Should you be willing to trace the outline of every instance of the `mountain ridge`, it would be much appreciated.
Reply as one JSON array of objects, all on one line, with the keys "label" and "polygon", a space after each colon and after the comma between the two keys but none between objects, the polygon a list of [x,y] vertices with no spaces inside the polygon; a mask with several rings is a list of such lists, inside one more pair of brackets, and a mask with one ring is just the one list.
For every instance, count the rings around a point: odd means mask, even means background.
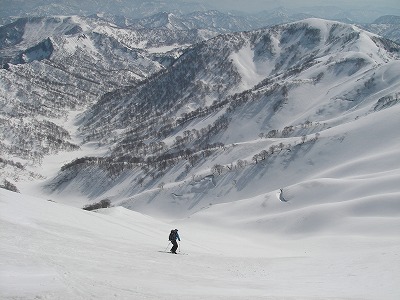
[{"label": "mountain ridge", "polygon": [[[47,31],[37,28],[49,28],[57,34],[48,38],[53,50],[49,58],[13,65],[0,71],[8,83],[2,94],[6,108],[3,112],[2,123],[12,130],[2,132],[5,176],[15,183],[24,178],[42,178],[40,165],[47,166],[49,160],[64,155],[38,192],[63,197],[76,196],[72,202],[79,206],[106,198],[130,208],[147,210],[140,199],[154,197],[154,202],[177,203],[184,202],[189,215],[210,203],[219,203],[295,184],[288,175],[284,181],[273,181],[262,190],[257,179],[254,184],[242,178],[256,171],[265,174],[271,171],[272,165],[279,171],[296,166],[308,170],[303,176],[313,177],[314,172],[307,166],[315,164],[314,159],[304,162],[299,158],[318,148],[321,154],[347,137],[347,130],[323,137],[346,123],[357,124],[370,115],[382,111],[392,111],[399,102],[398,82],[395,75],[399,68],[399,46],[395,43],[347,24],[313,18],[302,21],[252,31],[223,34],[170,51],[157,54],[152,46],[165,47],[166,40],[155,45],[141,44],[140,48],[134,48],[143,33],[151,36],[160,29],[131,31],[98,18],[55,17],[46,24],[46,18],[33,19],[39,36],[30,35],[28,40],[16,37],[17,45],[40,45]],[[20,82],[15,75],[35,84],[16,86],[11,81]],[[160,65],[160,59],[170,59],[170,63]],[[176,41],[180,41],[174,30],[169,30]],[[1,51],[16,51],[14,45]],[[126,77],[120,69],[130,73],[134,77]],[[319,160],[321,174],[325,164]],[[110,76],[112,69],[119,77]],[[131,73],[133,65],[139,72]],[[183,211],[168,211],[173,215]],[[226,196],[215,196],[225,191]]]},{"label": "mountain ridge", "polygon": [[[313,171],[298,157],[314,153],[315,146],[319,153],[329,152],[326,147],[340,144],[354,129],[334,132],[348,123],[355,124],[372,114],[398,106],[398,84],[395,74],[399,67],[398,59],[399,47],[386,40],[350,25],[316,19],[304,21],[251,32],[223,35],[201,43],[189,49],[169,68],[144,81],[139,86],[113,92],[105,96],[81,118],[81,134],[86,135],[86,142],[98,142],[102,145],[112,145],[105,157],[84,157],[65,165],[60,173],[47,184],[48,191],[70,194],[73,190],[76,197],[95,199],[109,198],[126,207],[150,213],[152,205],[145,200],[151,197],[151,204],[165,201],[165,205],[184,203],[185,210],[162,208],[172,214],[192,213],[211,203],[219,203],[253,194],[250,182],[244,183],[242,177],[258,170],[263,174],[271,171],[272,165],[280,172],[300,164],[312,178]],[[95,182],[97,177],[107,181],[93,190],[87,186],[79,187],[79,182]],[[283,182],[273,181],[266,189],[277,189]],[[259,180],[255,181],[253,190],[260,194]],[[254,73],[264,71],[254,82]],[[227,188],[226,196],[215,196]],[[239,181],[242,193],[234,190]],[[285,185],[289,184],[291,176],[286,176]],[[325,164],[319,159],[321,173]],[[225,186],[232,179],[233,185]],[[340,160],[347,161],[344,155]]]}]

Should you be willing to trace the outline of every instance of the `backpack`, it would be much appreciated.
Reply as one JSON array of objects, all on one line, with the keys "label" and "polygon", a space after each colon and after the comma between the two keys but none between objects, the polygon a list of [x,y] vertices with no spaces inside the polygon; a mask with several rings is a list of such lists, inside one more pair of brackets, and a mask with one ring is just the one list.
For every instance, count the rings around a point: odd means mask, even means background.
[{"label": "backpack", "polygon": [[175,241],[176,239],[176,231],[172,230],[171,231],[169,235],[169,241]]}]

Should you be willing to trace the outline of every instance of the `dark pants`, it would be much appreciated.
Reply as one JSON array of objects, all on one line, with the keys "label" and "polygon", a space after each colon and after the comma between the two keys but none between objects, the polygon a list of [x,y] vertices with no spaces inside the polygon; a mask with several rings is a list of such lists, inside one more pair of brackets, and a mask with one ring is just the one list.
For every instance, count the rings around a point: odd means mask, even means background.
[{"label": "dark pants", "polygon": [[176,251],[178,247],[177,241],[175,240],[174,240],[170,242],[174,245],[173,246],[170,251],[173,253],[176,253]]}]

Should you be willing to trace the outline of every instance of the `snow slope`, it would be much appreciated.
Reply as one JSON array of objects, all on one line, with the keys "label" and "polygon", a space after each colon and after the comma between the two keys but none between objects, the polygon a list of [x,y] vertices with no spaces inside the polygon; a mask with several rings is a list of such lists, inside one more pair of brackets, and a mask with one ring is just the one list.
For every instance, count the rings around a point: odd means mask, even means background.
[{"label": "snow slope", "polygon": [[[376,68],[376,77],[385,79],[376,81],[376,90],[371,91],[372,97],[362,96],[362,102],[337,100],[326,101],[323,105],[319,99],[306,99],[315,93],[298,93],[284,113],[288,124],[294,124],[295,130],[291,136],[262,139],[257,137],[263,122],[275,123],[280,130],[285,126],[279,116],[269,116],[267,107],[255,102],[237,111],[228,130],[217,137],[228,146],[218,150],[205,161],[183,175],[182,164],[166,173],[163,178],[165,185],[161,190],[152,181],[141,193],[133,175],[128,172],[123,173],[115,179],[106,177],[103,170],[97,171],[89,168],[71,173],[77,179],[68,185],[63,184],[58,192],[51,196],[71,195],[75,197],[87,195],[94,200],[109,198],[130,209],[152,215],[163,216],[185,217],[212,204],[227,202],[250,198],[285,188],[285,195],[298,185],[310,186],[305,195],[296,192],[296,199],[300,198],[304,201],[349,201],[374,196],[379,206],[385,207],[384,202],[379,202],[380,199],[399,195],[399,181],[400,141],[398,132],[394,129],[399,125],[400,105],[395,105],[379,110],[374,111],[380,97],[379,93],[394,93],[400,88],[393,75],[400,65],[396,62],[384,72]],[[324,118],[308,126],[301,125],[313,112],[325,110]],[[266,159],[255,164],[252,158],[263,150],[268,150],[272,146],[277,147],[276,151]],[[350,184],[349,188],[332,188],[326,183],[336,181]],[[212,174],[210,169],[216,164],[226,166],[222,174]],[[243,168],[237,167],[238,160],[247,160],[248,166]],[[386,84],[392,80],[396,83],[387,89]],[[306,105],[311,110],[304,118]],[[320,134],[318,140],[313,141],[316,132]],[[306,143],[301,143],[302,136],[306,137]],[[114,184],[113,188],[107,189],[107,184]],[[72,203],[67,197],[65,203]],[[283,143],[283,150],[278,146]],[[227,168],[232,165],[233,171]],[[338,86],[339,91],[344,89]]]},{"label": "snow slope", "polygon": [[[0,298],[6,299],[231,299],[398,299],[400,295],[399,280],[399,236],[394,227],[399,228],[399,218],[383,214],[355,235],[348,234],[340,229],[319,235],[313,235],[304,230],[299,230],[297,236],[269,234],[267,228],[281,224],[276,220],[271,219],[268,225],[258,222],[253,225],[254,230],[248,231],[236,227],[243,221],[242,214],[257,217],[257,212],[246,210],[246,200],[236,204],[228,204],[175,223],[165,223],[120,207],[90,212],[48,201],[0,190],[0,258]],[[179,227],[181,238],[181,255],[162,253],[167,246],[167,238],[170,228]],[[374,235],[374,229],[377,222],[386,227],[385,234]],[[321,217],[312,226],[323,226],[328,219]],[[270,199],[276,202],[275,209],[285,203]]]}]

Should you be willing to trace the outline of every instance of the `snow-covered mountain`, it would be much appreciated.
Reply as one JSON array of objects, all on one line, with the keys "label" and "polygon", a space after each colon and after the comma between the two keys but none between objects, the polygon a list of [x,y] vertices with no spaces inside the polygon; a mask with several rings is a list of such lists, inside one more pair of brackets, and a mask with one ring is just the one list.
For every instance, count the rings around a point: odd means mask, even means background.
[{"label": "snow-covered mountain", "polygon": [[204,30],[160,30],[156,29],[134,30],[120,27],[95,17],[61,17],[23,18],[11,24],[0,27],[0,61],[2,66],[0,70],[1,82],[0,88],[1,118],[2,126],[0,132],[1,139],[0,146],[4,154],[3,158],[6,171],[1,173],[2,180],[10,176],[16,180],[21,176],[40,176],[37,174],[33,175],[18,164],[40,164],[44,156],[62,150],[76,150],[79,146],[74,138],[70,128],[64,126],[71,112],[75,115],[90,106],[102,95],[116,88],[126,86],[135,86],[138,82],[168,66],[187,46],[213,36],[217,33]]},{"label": "snow-covered mountain", "polygon": [[[91,15],[97,13],[105,13],[111,15],[117,15],[129,18],[143,18],[163,12],[168,12],[176,14],[189,14],[195,12],[202,12],[214,9],[219,6],[221,7],[220,3],[215,3],[214,7],[206,4],[204,1],[182,1],[178,0],[160,1],[132,0],[104,1],[106,0],[87,0],[83,1],[71,0],[32,0],[28,1],[14,0],[7,0],[2,2],[2,9],[0,12],[0,24],[4,24],[10,19],[17,17],[38,17],[60,15]],[[278,7],[270,2],[259,2],[259,9],[260,13],[253,14],[245,13],[235,10],[235,6],[229,7],[225,6],[224,13],[231,15],[248,17],[256,22],[262,21],[272,25],[299,20],[295,15],[306,15],[320,18],[343,21],[348,20],[359,23],[368,23],[383,15],[399,13],[399,8],[394,3],[385,5],[378,3],[374,5],[365,5],[348,3],[346,5],[323,3],[319,5],[314,4],[310,5],[299,3],[285,3],[283,7]],[[249,8],[253,6],[249,3]]]},{"label": "snow-covered mountain", "polygon": [[362,27],[369,31],[373,32],[379,35],[383,36],[396,42],[400,45],[400,16],[390,15],[386,15],[380,17],[373,22],[369,24],[363,24]]},{"label": "snow-covered mountain", "polygon": [[[106,94],[80,118],[80,131],[86,142],[97,143],[107,153],[103,156],[91,155],[64,165],[61,172],[47,184],[47,190],[58,195],[75,195],[73,199],[90,199],[94,201],[107,198],[128,208],[154,214],[186,216],[213,204],[254,197],[285,187],[290,199],[306,186],[313,185],[335,189],[336,183],[325,178],[342,179],[343,171],[348,177],[379,176],[379,172],[397,172],[390,166],[400,157],[397,150],[388,150],[387,143],[398,144],[397,134],[389,129],[397,126],[399,95],[399,45],[350,25],[316,19],[308,20],[251,32],[222,35],[187,50],[171,67],[136,86],[122,89]],[[360,180],[353,189],[363,190],[363,184]],[[343,199],[351,199],[356,195],[344,193]],[[152,205],[164,207],[156,213]],[[373,142],[378,135],[382,140]]]},{"label": "snow-covered mountain", "polygon": [[[351,25],[318,19],[311,19],[254,31],[225,34],[181,44],[181,38],[172,43],[151,37],[154,32],[169,32],[177,38],[186,31],[164,28],[143,28],[138,31],[108,23],[99,15],[88,18],[66,17],[30,19],[23,25],[0,30],[4,69],[0,70],[1,136],[0,165],[6,189],[21,190],[19,194],[0,189],[0,255],[3,259],[0,275],[0,298],[105,299],[262,299],[266,298],[321,299],[398,299],[400,194],[400,137],[397,130],[400,124],[400,45]],[[171,228],[179,228],[181,256],[168,254],[167,234]],[[111,201],[114,207],[93,212],[81,210],[84,205]]]},{"label": "snow-covered mountain", "polygon": [[177,15],[168,12],[164,12],[144,18],[132,21],[131,20],[130,27],[137,29],[148,28],[158,28],[171,29],[171,28],[183,30],[198,29],[206,29],[219,32],[234,32],[255,29],[266,26],[267,24],[261,21],[251,17],[237,16],[222,13],[214,10],[215,11],[195,12],[183,15]]},{"label": "snow-covered mountain", "polygon": [[400,10],[396,7],[378,7],[370,8],[354,6],[344,7],[324,5],[319,6],[289,7],[279,7],[266,9],[266,6],[260,6],[261,11],[256,13],[245,13],[241,11],[230,10],[223,13],[215,10],[211,7],[202,3],[175,1],[148,1],[138,0],[132,1],[128,0],[116,1],[80,1],[70,0],[66,1],[50,0],[39,0],[29,1],[9,0],[0,13],[0,24],[12,23],[21,17],[48,17],[56,15],[66,15],[95,16],[121,27],[132,26],[136,28],[150,28],[154,29],[171,28],[186,30],[191,29],[206,29],[219,32],[234,32],[259,29],[268,26],[298,21],[314,17],[338,21],[350,24],[355,24],[367,30],[398,42],[398,29],[395,24],[398,17],[386,14],[399,14]]},{"label": "snow-covered mountain", "polygon": [[90,15],[96,13],[100,13],[104,12],[115,15],[123,15],[129,18],[139,18],[153,15],[162,11],[167,11],[181,13],[189,13],[195,11],[201,11],[209,9],[209,7],[201,3],[181,1],[177,0],[159,1],[129,0],[107,1],[109,0],[87,0],[83,1],[73,0],[34,0],[30,1],[8,0],[7,3],[3,3],[0,17],[4,17],[15,16],[19,17],[26,16],[31,17],[35,16],[72,15]]}]

